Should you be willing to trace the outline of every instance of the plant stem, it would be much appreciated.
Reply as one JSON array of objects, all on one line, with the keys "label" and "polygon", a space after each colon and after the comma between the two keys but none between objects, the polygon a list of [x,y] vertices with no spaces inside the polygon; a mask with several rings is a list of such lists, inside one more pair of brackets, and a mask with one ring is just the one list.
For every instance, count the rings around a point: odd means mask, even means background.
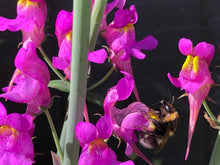
[{"label": "plant stem", "polygon": [[220,123],[216,118],[210,109],[206,101],[204,99],[203,102],[202,102],[205,109],[209,116],[214,120],[216,124],[220,125]]},{"label": "plant stem", "polygon": [[94,50],[98,34],[99,34],[99,31],[103,16],[106,6],[107,2],[107,0],[96,0],[94,3],[91,17],[90,32],[90,33],[89,50],[92,51]]},{"label": "plant stem", "polygon": [[113,66],[104,77],[94,84],[87,88],[87,92],[92,90],[93,89],[97,87],[101,84],[112,74],[115,69]]},{"label": "plant stem", "polygon": [[90,21],[91,5],[91,0],[73,0],[73,9],[74,13],[73,20],[72,46],[71,67],[70,93],[69,98],[69,105],[66,123],[66,134],[64,148],[64,165],[77,165],[79,155],[79,151],[80,145],[78,141],[75,137],[75,127],[78,122],[83,120],[83,116],[85,100],[86,90],[87,74],[88,62],[89,40]]},{"label": "plant stem", "polygon": [[60,145],[59,138],[58,138],[56,130],[52,119],[48,109],[44,111],[45,114],[48,120],[51,130],[53,137],[57,150],[57,151],[62,163],[63,163],[63,159],[64,159],[62,150]]},{"label": "plant stem", "polygon": [[210,160],[209,165],[219,165],[220,163],[220,130],[219,130],[216,140],[214,148],[212,152],[212,155]]},{"label": "plant stem", "polygon": [[[220,165],[220,155],[219,157],[220,153],[220,130],[219,130],[216,140],[214,148],[212,152],[212,155],[210,160],[209,165]],[[220,126],[220,122],[219,122],[211,111],[209,107],[208,106],[207,102],[204,99],[203,101],[203,105],[206,110],[206,111],[210,117],[214,120],[216,124]]]},{"label": "plant stem", "polygon": [[52,66],[52,62],[50,60],[41,46],[37,48],[40,50],[40,51],[44,59],[47,63],[49,66],[58,77],[62,80],[63,80],[65,84],[69,86],[71,84],[67,81],[64,81],[64,76],[55,68]]}]

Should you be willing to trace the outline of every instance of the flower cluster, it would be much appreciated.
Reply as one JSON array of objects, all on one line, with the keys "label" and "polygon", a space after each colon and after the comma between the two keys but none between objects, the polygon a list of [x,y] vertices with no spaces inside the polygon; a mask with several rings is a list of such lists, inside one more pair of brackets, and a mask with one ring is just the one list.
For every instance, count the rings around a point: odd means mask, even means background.
[{"label": "flower cluster", "polygon": [[25,0],[19,0],[17,4],[17,17],[13,20],[0,17],[0,21],[3,25],[0,30],[7,30],[16,31],[21,30],[23,38],[23,43],[22,47],[18,52],[14,62],[16,67],[15,71],[10,82],[9,86],[2,89],[5,93],[0,95],[0,96],[12,101],[20,103],[27,103],[27,113],[31,114],[35,114],[40,112],[39,106],[49,106],[51,98],[49,90],[47,86],[50,80],[50,76],[49,71],[45,63],[38,57],[36,52],[36,48],[39,47],[44,37],[43,31],[47,14],[46,3],[42,0],[37,1]]},{"label": "flower cluster", "polygon": [[[143,131],[143,129],[148,129],[150,123],[147,118],[148,107],[144,104],[140,102],[133,103],[126,108],[122,110],[116,108],[114,103],[127,99],[133,90],[138,101],[140,101],[133,77],[133,72],[132,72],[130,55],[142,60],[146,57],[140,50],[151,50],[157,47],[158,42],[151,34],[140,41],[135,41],[135,30],[133,25],[137,22],[138,18],[137,12],[133,4],[129,9],[122,9],[126,1],[115,0],[107,4],[100,29],[102,37],[107,41],[111,61],[114,67],[120,69],[124,76],[116,85],[109,89],[104,102],[104,108],[105,114],[97,123],[96,127],[89,123],[81,122],[77,124],[75,131],[82,147],[82,152],[80,158],[80,163],[86,161],[93,165],[98,159],[101,164],[117,164],[116,162],[112,163],[116,158],[111,156],[107,159],[106,155],[112,152],[103,140],[109,138],[111,134],[123,140],[126,142],[127,146],[125,151],[126,155],[131,155],[133,150],[147,162],[151,165],[151,163],[138,149],[135,144],[138,141],[134,130]],[[115,13],[114,20],[107,25],[106,18],[108,13],[112,11],[114,7],[118,8]],[[110,118],[102,127],[103,130],[101,130],[99,122],[106,120]],[[66,30],[66,34],[72,34],[72,32],[68,33],[70,29]],[[89,136],[84,137],[87,132],[89,132]],[[104,162],[108,160],[108,163],[104,163]],[[100,153],[102,151],[104,155]],[[71,16],[70,12],[68,15]],[[105,132],[108,131],[108,134]]]},{"label": "flower cluster", "polygon": [[[103,108],[104,114],[95,125],[89,122],[86,102],[85,104],[84,115],[86,122],[80,121],[73,129],[82,149],[78,161],[78,165],[93,165],[97,164],[104,165],[134,165],[134,161],[130,160],[123,162],[119,161],[114,151],[108,146],[108,139],[112,136],[116,137],[126,143],[125,153],[128,157],[134,152],[149,164],[152,165],[151,161],[145,156],[135,143],[139,142],[145,147],[151,149],[161,149],[164,145],[169,137],[174,134],[179,116],[177,111],[167,102],[161,100],[159,109],[154,109],[153,106],[149,107],[140,101],[131,66],[131,56],[140,60],[146,57],[143,51],[156,49],[158,43],[157,39],[150,35],[145,37],[139,41],[136,41],[136,35],[134,26],[138,20],[138,16],[135,5],[125,8],[126,0],[113,0],[106,5],[103,15],[100,20],[101,24],[99,28],[100,35],[106,42],[105,48],[88,51],[88,61],[99,64],[103,64],[108,58],[114,68],[119,69],[123,76],[117,83],[108,90],[103,103]],[[78,32],[72,31],[74,11],[60,10],[57,16],[55,26],[55,35],[57,39],[59,51],[57,56],[52,57],[52,62],[43,55],[49,65],[62,80],[54,81],[50,81],[50,73],[46,64],[39,57],[36,50],[39,49],[42,54],[41,44],[45,36],[44,31],[45,23],[47,16],[47,7],[44,0],[18,0],[17,5],[17,18],[11,19],[0,17],[0,31],[21,31],[22,35],[22,46],[19,50],[14,60],[14,64],[16,68],[8,86],[3,88],[0,97],[14,102],[27,104],[26,113],[22,114],[14,113],[7,115],[7,111],[0,101],[0,164],[5,164],[10,165],[19,164],[30,165],[34,163],[34,149],[32,139],[34,131],[34,119],[44,111],[48,118],[53,134],[57,149],[58,155],[52,154],[54,164],[62,164],[65,146],[60,147],[60,143],[48,110],[52,105],[51,97],[48,84],[52,82],[59,82],[59,85],[66,85],[68,89],[64,92],[71,90],[69,84],[69,80],[71,80],[71,61],[74,56],[72,48],[72,35]],[[183,65],[178,78],[174,78],[168,72],[168,78],[175,87],[178,87],[185,91],[188,97],[190,113],[188,139],[187,149],[185,159],[188,157],[191,141],[199,111],[203,101],[207,96],[214,81],[213,81],[209,72],[209,66],[214,53],[214,46],[205,42],[200,42],[194,48],[191,39],[182,38],[179,42],[179,49],[181,53],[187,57]],[[137,101],[129,104],[128,106],[121,109],[116,104],[127,99],[131,96],[133,91]],[[113,20],[107,23],[107,15],[115,11]],[[91,14],[94,9],[94,5],[97,1],[91,0]],[[65,76],[62,75],[58,70],[62,70]],[[70,116],[67,112],[66,117]]]},{"label": "flower cluster", "polygon": [[[134,5],[131,5],[129,9],[119,9],[115,12],[114,19],[106,28],[106,30],[103,34],[103,36],[106,40],[109,46],[110,58],[114,66],[119,69],[123,71],[125,71],[133,75],[132,69],[131,66],[131,60],[130,55],[138,59],[144,59],[146,55],[140,51],[143,50],[150,50],[155,49],[158,43],[158,42],[154,37],[150,35],[146,37],[140,41],[136,41],[135,38],[135,30],[134,25],[138,20],[138,15],[136,9]],[[134,93],[138,101],[140,101],[139,97],[138,92],[135,85],[134,92]]]},{"label": "flower cluster", "polygon": [[7,29],[11,31],[22,31],[22,45],[15,58],[14,63],[16,68],[10,82],[8,87],[3,88],[4,93],[0,95],[0,97],[19,103],[27,103],[26,114],[11,114],[7,116],[6,110],[2,104],[0,104],[1,117],[0,118],[1,149],[1,154],[0,158],[1,164],[25,164],[29,165],[34,163],[34,150],[32,141],[32,137],[34,129],[33,118],[31,115],[41,112],[39,106],[49,106],[51,99],[49,90],[47,86],[50,80],[50,76],[49,71],[45,63],[37,56],[36,48],[40,46],[44,38],[44,28],[47,15],[47,8],[44,0],[18,0],[17,5],[17,17],[14,19],[8,19],[0,16],[0,22],[1,24],[0,31],[4,31]]},{"label": "flower cluster", "polygon": [[[52,63],[54,67],[58,69],[63,70],[68,79],[70,79],[71,62],[72,42],[72,26],[73,16],[73,12],[69,12],[64,10],[61,10],[58,14],[57,16],[55,33],[57,37],[59,48],[59,50],[58,57],[53,57],[53,59]],[[88,53],[88,60],[92,62],[99,63],[104,63],[107,57],[107,53],[106,53],[105,49],[102,49],[98,50],[91,52]]]}]

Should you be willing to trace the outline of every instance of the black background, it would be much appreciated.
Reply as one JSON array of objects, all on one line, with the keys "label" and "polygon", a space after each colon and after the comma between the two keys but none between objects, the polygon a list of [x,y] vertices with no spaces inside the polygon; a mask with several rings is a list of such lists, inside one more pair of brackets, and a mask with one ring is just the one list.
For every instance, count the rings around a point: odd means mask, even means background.
[{"label": "black background", "polygon": [[[174,96],[175,100],[174,105],[178,111],[180,116],[178,128],[175,135],[169,139],[166,145],[159,154],[154,154],[151,150],[140,148],[151,161],[160,161],[162,165],[182,165],[187,164],[192,165],[197,164],[204,165],[208,164],[215,141],[217,131],[209,127],[203,116],[204,108],[201,108],[194,134],[192,140],[191,148],[188,160],[184,161],[187,139],[189,110],[188,105],[187,98],[176,100],[183,92],[173,86],[169,81],[166,74],[170,72],[173,76],[177,77],[185,58],[178,50],[178,40],[183,37],[191,39],[195,46],[198,42],[205,41],[214,44],[216,51],[210,66],[210,71],[215,82],[220,83],[219,69],[215,67],[220,64],[219,50],[220,38],[220,1],[218,0],[154,0],[128,0],[125,7],[128,8],[131,4],[135,4],[138,14],[139,21],[135,24],[136,34],[136,39],[139,40],[150,34],[154,36],[158,39],[159,43],[158,47],[152,51],[145,51],[147,57],[143,60],[139,60],[132,58],[132,63],[134,75],[137,86],[142,102],[149,106],[163,98],[169,100]],[[0,73],[1,79],[0,84],[0,88],[7,86],[15,69],[13,62],[18,50],[17,46],[21,40],[21,32],[0,32]],[[56,151],[48,123],[45,116],[43,115],[36,119],[35,137],[34,142],[36,155],[36,164],[52,164],[50,157],[50,150]],[[45,0],[48,6],[47,33],[53,33],[57,13],[62,9],[71,11],[72,5],[71,0]],[[59,135],[61,130],[67,103],[67,94],[55,90],[51,90],[51,95],[58,95],[62,98],[57,98],[51,111]],[[8,0],[6,1],[0,1],[0,15],[9,18],[16,18],[16,0]],[[92,78],[89,82],[89,85],[101,78],[111,66],[107,63],[104,65],[92,65]],[[43,46],[49,57],[56,56],[58,51],[56,37],[48,37]],[[120,76],[118,72],[112,74],[110,78],[96,90],[104,97],[109,87],[114,85]],[[214,114],[219,114],[220,103],[219,96],[219,87],[215,87],[211,89],[209,96],[218,103],[216,105],[210,102],[208,102]],[[21,113],[25,112],[26,105],[14,103],[1,99],[1,101],[6,107],[9,113],[16,112]],[[95,121],[99,119],[91,114],[94,113],[102,113],[102,108],[92,103],[88,103],[88,108],[94,112],[90,112],[91,119]],[[123,160],[125,159],[122,153],[123,145],[115,151],[119,154],[118,159]],[[145,164],[139,157],[134,164]],[[100,37],[97,45],[100,46],[104,43]],[[57,78],[51,71],[51,79]],[[112,15],[109,15],[108,20],[112,20]],[[117,142],[117,140],[113,139],[109,142]],[[134,101],[133,96],[128,101]]]}]

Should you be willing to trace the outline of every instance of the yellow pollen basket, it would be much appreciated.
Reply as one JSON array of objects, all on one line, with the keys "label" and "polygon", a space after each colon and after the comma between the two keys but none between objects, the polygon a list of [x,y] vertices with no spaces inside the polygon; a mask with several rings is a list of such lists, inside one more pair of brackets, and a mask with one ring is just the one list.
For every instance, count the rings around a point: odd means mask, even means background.
[{"label": "yellow pollen basket", "polygon": [[23,5],[28,7],[31,6],[37,6],[38,4],[38,2],[34,2],[29,0],[19,0],[17,4],[19,5]]},{"label": "yellow pollen basket", "polygon": [[182,70],[189,68],[192,68],[195,73],[199,72],[198,71],[199,67],[198,63],[199,65],[199,57],[197,56],[194,57],[190,55],[187,55],[187,57],[182,67]]}]

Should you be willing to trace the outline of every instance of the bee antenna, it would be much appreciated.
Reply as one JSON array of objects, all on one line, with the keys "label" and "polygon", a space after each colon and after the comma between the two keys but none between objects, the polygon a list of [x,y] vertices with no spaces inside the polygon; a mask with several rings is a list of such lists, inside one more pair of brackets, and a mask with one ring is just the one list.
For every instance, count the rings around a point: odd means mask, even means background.
[{"label": "bee antenna", "polygon": [[162,98],[162,100],[155,103],[150,106],[150,108],[151,108],[158,104],[163,102],[164,100]]}]

